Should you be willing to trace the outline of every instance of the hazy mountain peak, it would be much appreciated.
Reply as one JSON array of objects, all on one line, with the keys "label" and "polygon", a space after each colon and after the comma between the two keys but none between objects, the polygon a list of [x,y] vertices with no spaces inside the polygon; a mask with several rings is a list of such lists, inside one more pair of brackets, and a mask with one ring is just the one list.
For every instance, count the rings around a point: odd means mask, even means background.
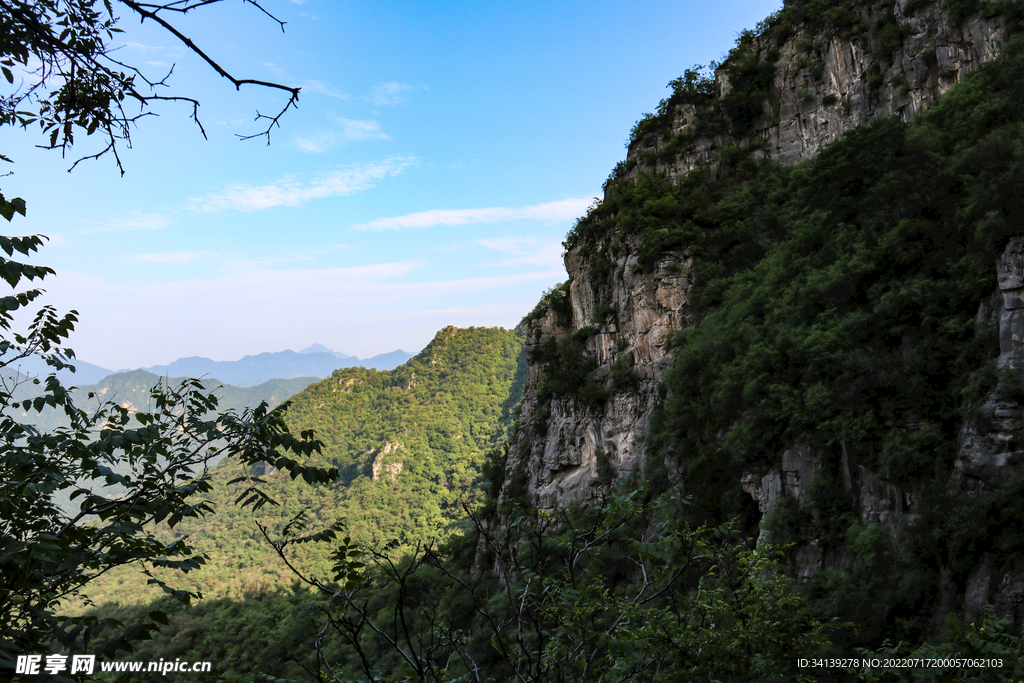
[{"label": "hazy mountain peak", "polygon": [[341,359],[354,358],[353,356],[332,350],[321,344],[317,343],[313,343],[313,344],[297,353],[301,354],[324,353],[329,354]]}]

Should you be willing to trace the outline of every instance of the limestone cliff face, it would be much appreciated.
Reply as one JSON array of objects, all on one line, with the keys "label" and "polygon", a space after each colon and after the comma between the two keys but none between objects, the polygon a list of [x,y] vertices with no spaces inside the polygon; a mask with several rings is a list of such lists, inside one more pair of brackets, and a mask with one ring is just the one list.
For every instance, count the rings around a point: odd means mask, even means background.
[{"label": "limestone cliff face", "polygon": [[[658,398],[658,384],[669,363],[668,334],[686,325],[687,307],[686,292],[690,285],[688,259],[684,253],[662,260],[650,275],[635,269],[638,244],[630,243],[610,265],[607,276],[596,282],[586,254],[574,249],[564,256],[570,278],[568,295],[572,320],[565,326],[551,309],[532,323],[526,345],[528,359],[551,340],[559,341],[588,327],[594,332],[586,342],[586,352],[596,365],[592,373],[607,390],[607,397],[596,406],[584,404],[574,398],[556,397],[546,400],[540,396],[545,373],[552,370],[539,363],[530,362],[518,432],[509,454],[509,469],[523,468],[528,476],[528,493],[540,508],[552,508],[593,497],[600,461],[608,464],[615,478],[629,474],[643,462],[643,438],[647,430],[649,416]],[[617,389],[613,380],[613,364],[617,361],[631,373],[631,384]],[[598,320],[594,318],[610,308],[611,312]]]},{"label": "limestone cliff face", "polygon": [[[508,478],[525,473],[527,495],[539,508],[551,508],[593,497],[595,481],[637,472],[645,462],[644,442],[652,409],[658,404],[661,379],[671,362],[670,335],[690,324],[691,257],[686,251],[667,254],[651,269],[636,269],[639,241],[609,235],[605,244],[567,251],[569,319],[550,308],[531,323],[527,344],[528,357],[536,359],[545,345],[570,337],[585,338],[585,353],[593,368],[591,375],[604,388],[604,400],[587,404],[571,396],[544,396],[544,380],[551,367],[534,359],[530,364],[519,428],[508,453]],[[797,29],[777,50],[773,82],[750,134],[696,139],[679,150],[666,135],[630,146],[627,179],[647,170],[676,181],[694,168],[717,170],[719,152],[728,145],[748,146],[787,165],[805,160],[847,131],[877,117],[900,116],[907,119],[924,110],[970,70],[994,57],[1007,32],[999,18],[969,17],[957,24],[941,13],[937,1],[904,13],[907,1],[901,0],[893,11],[902,28],[901,44],[883,70],[872,63],[869,46],[862,41]],[[974,427],[964,427],[957,469],[963,489],[969,490],[1024,463],[1024,451],[1010,450],[1012,432],[1022,409],[992,397],[985,408],[992,417],[991,428],[981,433]],[[840,472],[832,472],[862,522],[897,527],[917,515],[919,491],[901,489],[860,464],[857,452],[843,450]],[[1024,240],[1014,240],[998,265],[1000,289],[980,315],[999,325],[1002,353],[998,363],[1024,372]],[[824,455],[795,443],[767,471],[745,472],[743,485],[765,515],[785,499],[808,504],[808,489],[814,472],[826,465]],[[961,607],[969,614],[987,603],[1019,607],[1024,596],[1024,574],[981,558]],[[842,566],[849,561],[842,549],[831,549],[813,535],[798,549],[797,573],[804,580],[823,567]],[[672,135],[683,134],[699,114],[692,104],[674,109]],[[716,98],[730,92],[727,68],[716,72]],[[616,368],[632,369],[634,380],[624,386],[615,381]],[[758,37],[757,49],[766,57],[774,49]]]},{"label": "limestone cliff face", "polygon": [[[776,50],[770,39],[755,38],[755,48],[763,61],[777,54],[770,93],[750,133],[740,136],[725,134],[697,140],[679,153],[666,156],[657,153],[670,142],[669,136],[658,136],[651,144],[645,141],[630,147],[629,157],[639,162],[630,170],[630,177],[649,170],[676,180],[696,168],[718,170],[718,152],[729,144],[759,145],[763,153],[784,164],[796,163],[812,156],[851,129],[879,117],[898,116],[906,120],[928,108],[937,98],[957,83],[964,74],[995,57],[1007,33],[1003,18],[975,16],[956,23],[940,10],[939,2],[931,2],[906,13],[907,0],[895,4],[893,14],[903,36],[888,65],[880,65],[870,51],[868,36],[851,39],[803,29],[792,35]],[[697,111],[693,105],[675,107],[672,136],[682,133],[693,124]],[[716,93],[719,98],[733,90],[724,64],[715,71]],[[654,156],[653,162],[643,160]]]}]

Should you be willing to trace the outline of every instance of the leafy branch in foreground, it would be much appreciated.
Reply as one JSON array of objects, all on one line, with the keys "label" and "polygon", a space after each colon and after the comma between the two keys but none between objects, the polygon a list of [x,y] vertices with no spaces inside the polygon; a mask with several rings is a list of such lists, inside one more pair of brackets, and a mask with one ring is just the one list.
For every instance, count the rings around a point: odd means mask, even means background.
[{"label": "leafy branch in foreground", "polygon": [[[307,467],[299,460],[321,449],[309,431],[297,438],[289,433],[283,418],[287,403],[268,412],[266,404],[242,412],[216,414],[217,398],[206,392],[198,380],[188,380],[178,387],[158,385],[152,392],[152,409],[138,412],[109,402],[90,414],[74,405],[68,390],[52,373],[43,380],[28,378],[8,370],[13,362],[32,354],[42,357],[54,372],[73,366],[74,353],[63,345],[78,318],[74,310],[60,317],[51,306],[40,308],[22,334],[14,331],[16,316],[40,297],[41,290],[31,289],[0,298],[0,670],[13,670],[15,656],[51,647],[54,641],[75,652],[87,646],[104,628],[123,626],[108,618],[59,616],[58,607],[79,595],[91,581],[118,566],[137,564],[169,595],[186,603],[201,594],[174,589],[150,571],[158,567],[188,572],[201,566],[207,557],[195,553],[185,537],[163,542],[154,535],[155,525],[166,523],[172,529],[183,519],[204,516],[214,511],[204,495],[212,490],[208,472],[213,460],[232,456],[248,467],[263,462],[309,480],[326,481],[337,478],[338,471]],[[147,622],[127,627],[102,650],[89,650],[103,657],[118,649],[131,649],[131,641],[147,637],[167,616],[153,610]],[[0,272],[11,287],[52,274],[53,270],[0,257]],[[49,407],[63,411],[69,425],[46,432],[18,419],[20,415]],[[0,237],[0,247],[8,257],[33,254],[42,243],[42,237]],[[239,503],[255,508],[274,501],[263,491],[261,478],[247,475],[247,491]],[[37,396],[15,401],[12,394],[23,384],[39,390]],[[5,214],[23,213],[24,207],[4,202]]]}]

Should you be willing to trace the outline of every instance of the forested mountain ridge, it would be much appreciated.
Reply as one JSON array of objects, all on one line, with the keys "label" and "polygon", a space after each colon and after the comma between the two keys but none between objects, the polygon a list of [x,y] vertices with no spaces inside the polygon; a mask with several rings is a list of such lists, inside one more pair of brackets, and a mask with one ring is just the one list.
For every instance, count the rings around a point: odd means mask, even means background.
[{"label": "forested mountain ridge", "polygon": [[[259,471],[280,507],[265,507],[255,518],[271,529],[279,529],[293,515],[308,507],[310,525],[326,526],[342,520],[353,537],[367,546],[387,546],[396,551],[446,539],[464,517],[463,505],[474,508],[484,494],[479,474],[487,454],[502,444],[511,425],[524,375],[521,334],[513,329],[448,327],[440,331],[421,353],[395,370],[379,371],[360,367],[337,369],[330,378],[313,383],[292,397],[287,419],[292,432],[312,429],[324,444],[322,454],[308,459],[308,464],[339,468],[342,478],[335,483],[313,487],[272,469]],[[287,585],[294,579],[265,543],[251,516],[232,505],[239,491],[225,482],[243,474],[235,463],[226,462],[211,472],[215,487],[209,498],[219,512],[204,519],[182,521],[167,538],[189,536],[196,547],[212,556],[206,567],[190,574],[182,585],[211,597],[243,597]],[[144,590],[145,576],[114,571],[90,586],[90,597],[97,602],[136,603],[135,591]],[[299,549],[298,565],[326,572],[328,548],[308,546]]]},{"label": "forested mountain ridge", "polygon": [[314,429],[324,445],[323,460],[340,470],[345,492],[335,503],[351,520],[350,529],[362,539],[372,538],[406,547],[441,533],[446,525],[463,516],[462,503],[473,506],[481,493],[473,490],[486,454],[502,445],[512,422],[525,370],[521,335],[511,329],[449,327],[442,329],[420,354],[391,372],[349,368],[336,371],[330,379],[314,384],[293,398],[288,420],[293,430]]}]

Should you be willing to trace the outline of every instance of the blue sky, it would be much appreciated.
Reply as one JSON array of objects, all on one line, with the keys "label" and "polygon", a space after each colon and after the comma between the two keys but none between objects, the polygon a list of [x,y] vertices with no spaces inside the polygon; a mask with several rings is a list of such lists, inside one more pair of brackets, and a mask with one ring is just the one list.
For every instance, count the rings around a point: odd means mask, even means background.
[{"label": "blue sky", "polygon": [[[81,320],[70,344],[81,359],[112,369],[146,366],[195,355],[221,360],[318,343],[361,358],[399,348],[417,352],[444,326],[513,326],[532,308],[544,290],[565,278],[560,241],[597,195],[612,166],[626,155],[624,146],[633,123],[668,94],[666,84],[690,66],[721,59],[741,32],[780,7],[781,1],[728,0],[721,2],[420,2],[312,0],[267,0],[263,6],[287,22],[285,32],[251,6],[226,1],[179,20],[181,28],[235,76],[302,86],[299,108],[286,114],[267,147],[261,140],[239,141],[235,135],[259,132],[255,112],[275,113],[286,100],[280,93],[253,87],[236,90],[158,28],[125,21],[119,57],[155,75],[175,65],[169,93],[196,96],[209,140],[203,139],[184,106],[168,104],[140,122],[122,158],[128,173],[121,178],[111,158],[84,163],[68,175],[72,159],[33,147],[42,141],[31,132],[4,129],[4,153],[15,161],[0,188],[28,202],[28,217],[9,226],[14,233],[42,233],[52,240],[35,261],[55,268],[59,275],[45,283],[48,304],[79,311]],[[97,150],[87,138],[74,149],[80,156]]]}]

